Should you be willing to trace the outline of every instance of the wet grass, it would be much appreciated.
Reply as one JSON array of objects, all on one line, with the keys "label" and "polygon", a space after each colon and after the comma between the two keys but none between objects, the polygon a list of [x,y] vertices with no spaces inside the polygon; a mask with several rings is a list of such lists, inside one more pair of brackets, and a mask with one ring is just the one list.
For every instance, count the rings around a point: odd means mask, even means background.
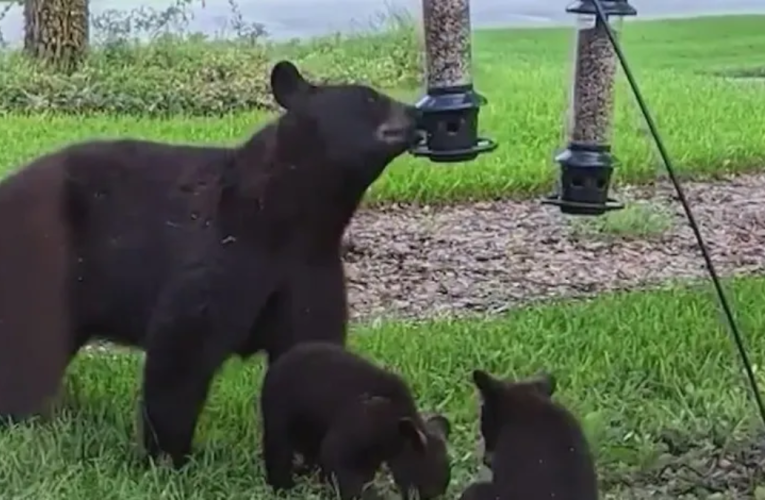
[{"label": "wet grass", "polygon": [[[623,42],[634,71],[678,170],[686,177],[704,178],[759,169],[765,161],[765,143],[759,114],[752,111],[765,107],[765,89],[760,85],[745,85],[718,75],[761,71],[765,37],[761,27],[765,17],[752,15],[625,23]],[[563,125],[570,68],[572,29],[518,29],[478,31],[475,35],[474,52],[476,86],[490,101],[481,111],[481,132],[501,142],[500,149],[471,163],[450,166],[430,163],[407,156],[397,161],[371,189],[368,201],[406,201],[437,202],[539,195],[550,190],[558,168],[552,161],[553,152],[564,145]],[[223,118],[181,118],[162,120],[107,116],[68,117],[43,115],[2,117],[6,145],[0,152],[0,169],[8,171],[42,152],[69,142],[94,137],[125,135],[178,142],[233,143],[244,138],[268,117],[259,113],[245,113]],[[618,87],[614,149],[619,161],[615,182],[645,183],[656,178],[658,157],[624,81]],[[395,94],[415,99],[420,91],[397,88]],[[348,49],[348,57],[369,51]]]},{"label": "wet grass", "polygon": [[[580,417],[597,454],[600,471],[606,485],[656,465],[669,451],[666,435],[689,446],[712,439],[719,445],[749,436],[761,429],[739,365],[708,284],[648,292],[633,292],[602,296],[588,301],[564,302],[513,311],[507,316],[479,321],[456,320],[355,326],[350,347],[403,374],[410,381],[423,409],[444,411],[452,420],[453,496],[477,473],[479,460],[476,454],[476,398],[468,376],[475,366],[506,376],[525,376],[545,368],[559,378],[558,397]],[[163,467],[143,469],[138,463],[134,425],[135,403],[140,372],[140,357],[130,354],[81,355],[72,366],[69,377],[70,409],[53,424],[19,427],[0,435],[0,489],[6,498],[44,498],[54,500],[89,498],[114,499],[165,498],[209,499],[218,498],[267,498],[271,493],[264,483],[254,399],[259,392],[262,374],[260,360],[229,362],[216,382],[197,435],[198,459],[186,473],[175,473]],[[765,353],[765,311],[761,307],[765,278],[729,281],[729,289],[761,380]],[[293,492],[290,498],[311,498],[321,491],[305,483]]]}]

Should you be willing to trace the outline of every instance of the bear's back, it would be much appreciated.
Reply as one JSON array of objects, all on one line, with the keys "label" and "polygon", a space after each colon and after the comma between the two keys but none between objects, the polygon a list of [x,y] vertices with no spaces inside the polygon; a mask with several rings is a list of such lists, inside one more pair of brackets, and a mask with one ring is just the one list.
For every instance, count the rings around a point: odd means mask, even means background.
[{"label": "bear's back", "polygon": [[504,403],[513,406],[515,418],[502,425],[492,465],[495,488],[503,499],[513,500],[518,499],[536,500],[546,499],[552,496],[561,500],[597,500],[597,481],[594,465],[589,446],[577,420],[565,407],[551,400],[532,394],[525,394],[510,402]]},{"label": "bear's back", "polygon": [[64,211],[75,261],[72,265],[73,295],[76,320],[83,336],[102,335],[113,341],[141,346],[147,325],[159,295],[186,254],[194,251],[191,236],[212,210],[220,170],[225,164],[230,149],[175,145],[129,139],[110,141],[93,141],[70,146],[40,161],[52,164],[64,172]]},{"label": "bear's back", "polygon": [[[72,222],[79,222],[93,230],[95,224],[129,223],[141,218],[146,224],[168,218],[168,208],[177,216],[191,215],[182,211],[186,208],[182,193],[194,188],[201,182],[216,182],[219,169],[231,150],[226,148],[218,148],[167,144],[148,141],[130,140],[95,141],[73,145],[59,152],[53,159],[66,173],[66,189],[68,200],[72,205]],[[76,220],[82,216],[87,220]]]},{"label": "bear's back", "polygon": [[400,414],[410,414],[416,411],[411,394],[405,382],[399,376],[380,367],[341,346],[320,342],[306,342],[297,345],[279,358],[269,370],[264,381],[263,397],[267,399],[273,398],[292,407],[296,414],[312,414],[323,419],[331,420],[336,412],[354,403],[370,397],[382,397],[390,400],[399,410]]}]

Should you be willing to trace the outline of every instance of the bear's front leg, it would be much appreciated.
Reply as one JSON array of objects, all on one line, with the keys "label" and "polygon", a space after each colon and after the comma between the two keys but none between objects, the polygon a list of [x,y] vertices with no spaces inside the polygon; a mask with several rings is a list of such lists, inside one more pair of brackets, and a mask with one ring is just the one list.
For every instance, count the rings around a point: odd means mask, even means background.
[{"label": "bear's front leg", "polygon": [[295,263],[290,266],[289,280],[280,297],[281,302],[275,324],[266,326],[268,360],[269,365],[285,352],[298,343],[310,341],[321,341],[342,345],[346,344],[348,317],[347,296],[343,266],[339,256],[323,259],[315,259],[308,263]]},{"label": "bear's front leg", "polygon": [[319,460],[323,478],[334,484],[341,500],[374,500],[378,498],[377,491],[372,483],[377,472],[382,465],[382,461],[370,445],[370,437],[373,431],[369,426],[371,422],[367,421],[355,410],[343,415],[342,424],[333,426],[325,436],[322,441],[319,453]]},{"label": "bear's front leg", "polygon": [[206,400],[210,382],[219,368],[246,338],[256,317],[272,292],[270,273],[256,273],[257,268],[229,266],[209,276],[205,272],[205,268],[201,266],[176,281],[173,286],[164,292],[151,321],[147,335],[141,415],[142,438],[147,454],[156,460],[162,452],[168,454],[177,469],[187,462],[198,417]]},{"label": "bear's front leg", "polygon": [[362,457],[354,459],[344,454],[346,443],[333,442],[335,437],[331,435],[326,439],[322,450],[321,463],[323,477],[335,487],[340,500],[358,500],[375,499],[375,489],[372,483],[376,473],[376,464],[366,463]]},{"label": "bear's front leg", "polygon": [[[184,466],[191,452],[191,445],[198,417],[205,402],[212,377],[228,355],[227,350],[204,342],[180,341],[182,334],[165,331],[161,340],[153,344],[147,351],[144,372],[140,419],[143,444],[148,455],[156,461],[162,452],[169,455],[175,468]],[[200,337],[202,332],[184,329],[189,338]],[[177,343],[170,338],[179,339]]]}]

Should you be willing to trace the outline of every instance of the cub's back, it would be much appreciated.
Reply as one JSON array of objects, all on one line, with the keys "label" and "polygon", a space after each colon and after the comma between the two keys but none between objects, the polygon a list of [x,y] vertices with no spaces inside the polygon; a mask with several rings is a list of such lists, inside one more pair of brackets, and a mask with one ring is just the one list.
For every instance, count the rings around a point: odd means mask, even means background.
[{"label": "cub's back", "polygon": [[264,380],[262,395],[263,404],[273,404],[288,405],[297,413],[311,413],[324,415],[328,418],[346,402],[366,396],[380,396],[389,398],[396,404],[402,406],[407,413],[414,410],[411,394],[404,381],[396,374],[385,370],[360,356],[334,344],[318,342],[305,342],[297,345],[279,358],[269,369]]},{"label": "cub's back", "polygon": [[554,497],[559,500],[597,500],[597,479],[594,462],[587,441],[577,420],[566,408],[555,402],[538,397],[530,396],[513,402],[516,411],[517,419],[507,422],[502,426],[492,466],[494,481],[504,500],[542,500]]}]

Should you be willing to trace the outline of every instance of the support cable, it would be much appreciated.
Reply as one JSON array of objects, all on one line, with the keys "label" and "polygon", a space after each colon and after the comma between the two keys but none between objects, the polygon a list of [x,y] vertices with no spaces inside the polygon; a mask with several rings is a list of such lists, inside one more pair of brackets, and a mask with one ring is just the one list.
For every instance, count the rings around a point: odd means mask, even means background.
[{"label": "support cable", "polygon": [[751,363],[740,331],[712,260],[708,249],[676,173],[653,119],[649,112],[624,54],[609,24],[600,0],[593,0],[597,12],[597,16],[606,29],[607,36],[618,58],[639,107],[661,156],[662,160],[682,206],[695,237],[727,322],[732,337],[742,362],[763,423],[765,425],[765,407]]}]

